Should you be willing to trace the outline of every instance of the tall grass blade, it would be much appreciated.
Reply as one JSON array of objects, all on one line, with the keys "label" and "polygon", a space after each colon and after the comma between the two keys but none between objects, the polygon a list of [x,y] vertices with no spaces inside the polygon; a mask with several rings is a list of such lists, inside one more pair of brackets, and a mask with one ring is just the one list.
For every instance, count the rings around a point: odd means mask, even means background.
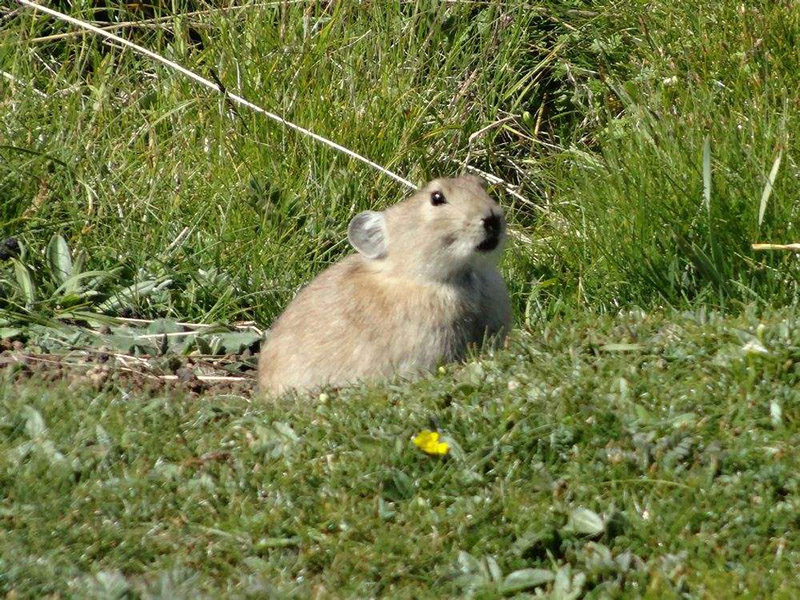
[{"label": "tall grass blade", "polygon": [[711,147],[710,136],[706,136],[704,140],[703,151],[703,192],[704,196],[703,200],[706,211],[710,214],[711,192]]},{"label": "tall grass blade", "polygon": [[47,7],[39,5],[29,0],[16,0],[21,4],[45,13],[52,17],[92,32],[104,38],[126,46],[138,53],[148,57],[186,76],[205,87],[223,95],[235,103],[251,109],[287,127],[334,149],[371,167],[413,190],[417,188],[414,184],[389,170],[359,154],[309,130],[290,122],[276,114],[266,110],[236,94],[223,90],[215,83],[180,65],[160,55],[119,36],[95,26]]},{"label": "tall grass blade", "polygon": [[780,150],[777,155],[767,179],[761,198],[758,217],[758,226],[761,226],[766,209],[768,201],[773,189],[782,158],[782,150]]}]

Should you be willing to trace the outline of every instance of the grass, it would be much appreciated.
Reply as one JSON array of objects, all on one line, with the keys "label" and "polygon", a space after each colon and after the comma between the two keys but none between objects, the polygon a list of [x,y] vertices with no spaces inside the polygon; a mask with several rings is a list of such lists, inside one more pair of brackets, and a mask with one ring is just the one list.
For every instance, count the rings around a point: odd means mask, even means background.
[{"label": "grass", "polygon": [[[23,598],[51,594],[120,597],[126,590],[135,597],[233,596],[362,597],[501,597],[512,572],[532,589],[530,568],[569,577],[577,596],[710,597],[792,597],[797,561],[798,472],[800,329],[795,311],[731,319],[707,311],[662,318],[634,311],[623,316],[557,321],[532,334],[516,334],[511,349],[416,382],[328,392],[326,401],[288,398],[272,405],[238,395],[193,395],[129,389],[5,382],[0,393],[0,479],[4,493],[0,539],[0,587]],[[411,444],[411,436],[434,423],[451,443],[451,453],[443,460],[424,455]]]},{"label": "grass", "polygon": [[646,25],[629,34],[642,37],[643,52],[634,60],[638,69],[631,81],[608,81],[623,116],[609,120],[596,140],[598,151],[580,161],[571,190],[572,223],[583,223],[566,245],[574,269],[581,265],[587,297],[616,304],[661,302],[676,306],[699,301],[735,308],[743,303],[793,301],[797,299],[798,263],[792,258],[755,256],[749,246],[758,239],[797,239],[796,164],[793,158],[778,179],[781,192],[769,198],[762,218],[758,215],[770,171],[783,151],[793,152],[800,126],[789,90],[797,71],[781,69],[790,63],[789,50],[800,31],[800,14],[781,3],[757,3],[745,7],[725,2],[703,11],[674,11],[666,5],[649,7]]},{"label": "grass", "polygon": [[[791,255],[753,253],[754,242],[788,243],[797,240],[795,139],[799,126],[791,90],[797,87],[794,52],[800,16],[780,2],[751,5],[743,19],[735,2],[715,3],[702,12],[659,4],[605,3],[584,11],[579,3],[552,3],[541,8],[407,2],[389,6],[270,4],[223,11],[195,3],[176,5],[176,16],[158,24],[124,29],[134,40],[210,77],[217,76],[230,90],[365,155],[416,182],[460,171],[465,163],[517,185],[520,198],[496,190],[518,235],[504,264],[519,313],[547,317],[567,305],[611,311],[622,305],[689,307],[705,302],[736,311],[744,304],[779,305],[797,300],[798,265]],[[105,297],[138,281],[171,280],[159,293],[137,298],[126,308],[140,315],[227,322],[242,317],[269,324],[300,284],[345,252],[344,225],[357,210],[388,205],[404,195],[403,187],[358,163],[247,110],[231,108],[224,100],[148,59],[106,45],[46,17],[25,12],[9,18],[0,40],[0,68],[4,73],[0,186],[2,235],[18,238],[29,250],[24,260],[42,281],[43,295],[57,287],[41,257],[54,232],[86,255],[86,269],[116,272],[100,290]],[[127,21],[173,13],[142,8],[143,12],[100,12],[102,22]],[[15,278],[5,271],[4,303],[25,304]],[[709,163],[703,160],[705,140],[710,143]],[[179,9],[202,9],[183,17]]]},{"label": "grass", "polygon": [[[58,41],[54,46],[23,41],[51,31],[49,19],[26,20],[31,30],[3,47],[14,76],[58,98],[63,127],[53,121],[53,105],[35,94],[6,117],[5,161],[14,165],[5,178],[6,214],[16,233],[33,248],[55,230],[93,252],[88,261],[93,268],[125,267],[116,280],[170,274],[172,291],[138,309],[145,313],[171,313],[202,320],[228,319],[242,312],[269,323],[297,287],[325,264],[345,252],[341,227],[357,210],[396,202],[406,190],[317,144],[242,110],[232,113],[221,99],[130,53],[111,52],[91,37],[81,41],[82,55],[72,58],[74,44]],[[231,89],[419,181],[461,169],[452,147],[467,153],[468,134],[514,111],[536,94],[529,33],[536,32],[537,13],[516,8],[506,15],[518,26],[504,28],[496,10],[474,11],[471,7],[404,4],[393,7],[323,9],[294,6],[282,14],[279,6],[248,9],[239,19],[213,12],[201,24],[215,33],[202,47],[187,44],[187,26],[140,35],[140,42],[162,50],[204,74],[213,69]],[[223,268],[230,281],[231,298],[185,288],[215,288],[215,284],[195,275],[200,270]],[[63,64],[61,77],[23,56],[32,49]],[[33,124],[44,121],[53,133],[35,144],[27,142]],[[482,167],[488,153],[484,139],[472,148],[473,163]],[[192,232],[169,256],[163,255],[185,226]],[[38,198],[38,208],[29,211],[30,197]],[[87,80],[70,94],[75,78]],[[8,99],[16,102],[25,89]]]},{"label": "grass", "polygon": [[[103,26],[128,22],[116,32],[224,84],[228,89],[418,182],[470,168],[500,177],[516,189],[494,188],[515,233],[502,263],[518,325],[511,348],[420,381],[329,392],[327,401],[292,398],[267,406],[247,392],[194,392],[136,385],[100,365],[84,378],[85,359],[60,367],[63,378],[20,366],[80,347],[97,353],[162,355],[153,367],[171,373],[191,354],[236,355],[237,374],[251,363],[252,328],[229,329],[238,320],[268,326],[301,285],[346,252],[345,225],[358,210],[388,206],[406,194],[402,186],[354,161],[212,94],[159,65],[12,4],[0,7],[0,327],[4,382],[0,387],[0,592],[12,597],[264,596],[494,597],[543,590],[558,598],[589,596],[790,597],[796,563],[797,463],[798,260],[793,252],[754,253],[751,243],[798,243],[797,59],[800,13],[790,2],[717,2],[688,6],[667,2],[435,3],[264,2],[233,5],[177,0],[168,6],[94,1],[57,5]],[[445,461],[424,456],[409,441],[424,428],[439,428],[452,445]],[[223,324],[208,334],[185,339],[176,321]],[[138,332],[109,317],[163,318]]]}]

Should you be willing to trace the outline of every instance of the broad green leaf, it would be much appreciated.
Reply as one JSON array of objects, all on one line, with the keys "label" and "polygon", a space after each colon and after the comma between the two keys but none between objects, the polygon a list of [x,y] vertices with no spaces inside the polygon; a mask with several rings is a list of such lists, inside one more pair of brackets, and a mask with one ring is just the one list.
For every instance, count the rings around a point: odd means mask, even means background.
[{"label": "broad green leaf", "polygon": [[60,284],[64,284],[73,274],[73,266],[71,254],[66,240],[59,234],[54,234],[49,241],[46,251],[46,256],[49,267],[55,278]]},{"label": "broad green leaf", "polygon": [[257,332],[242,331],[237,332],[217,333],[214,337],[218,339],[220,344],[220,351],[225,354],[238,354],[259,340],[261,336]]},{"label": "broad green leaf", "polygon": [[12,327],[0,327],[0,339],[12,338],[18,335],[24,331],[20,328]]},{"label": "broad green leaf", "polygon": [[108,570],[106,571],[101,571],[94,576],[94,582],[90,579],[85,580],[86,588],[91,591],[90,596],[100,598],[121,598],[128,597],[130,586],[124,576],[117,570]]},{"label": "broad green leaf", "polygon": [[155,291],[162,289],[171,284],[171,279],[161,280],[149,280],[141,281],[116,292],[109,298],[99,306],[102,311],[114,310],[133,300],[146,297]]},{"label": "broad green leaf", "polygon": [[27,405],[22,408],[25,415],[25,430],[30,438],[37,438],[43,434],[46,430],[45,422],[41,414],[37,410],[30,406]]},{"label": "broad green leaf", "polygon": [[66,313],[72,308],[78,305],[85,305],[89,299],[98,295],[99,295],[99,292],[92,290],[88,290],[81,293],[71,293],[61,296],[58,300],[58,304],[61,308],[57,313],[59,318],[71,318]]},{"label": "broad green leaf", "polygon": [[164,319],[157,319],[147,325],[145,329],[146,333],[150,334],[173,333],[177,333],[185,331],[183,328],[176,320],[163,318]]},{"label": "broad green leaf", "polygon": [[34,447],[40,455],[46,458],[52,467],[55,466],[63,467],[65,463],[65,457],[63,453],[59,451],[51,440],[40,437],[33,441]]},{"label": "broad green leaf", "polygon": [[392,469],[392,481],[397,491],[400,495],[400,497],[406,499],[411,497],[414,493],[414,484],[412,478],[403,471],[399,469]]},{"label": "broad green leaf", "polygon": [[32,275],[29,268],[23,263],[17,259],[13,259],[16,278],[19,285],[22,289],[25,296],[27,308],[31,308],[35,302],[35,286]]},{"label": "broad green leaf", "polygon": [[581,507],[574,510],[569,515],[567,524],[564,529],[567,531],[584,535],[593,536],[599,535],[604,531],[605,525],[602,518],[596,513],[589,509]]},{"label": "broad green leaf", "polygon": [[513,572],[508,575],[500,586],[500,592],[506,594],[517,592],[543,585],[552,581],[555,577],[553,572],[547,569],[525,568]]},{"label": "broad green leaf", "polygon": [[77,275],[83,272],[85,266],[86,260],[86,255],[84,251],[80,251],[75,257],[73,262],[72,275]]},{"label": "broad green leaf", "polygon": [[222,343],[220,339],[217,335],[212,335],[209,341],[211,349],[211,355],[217,355],[222,353],[223,347]]},{"label": "broad green leaf", "polygon": [[673,418],[671,421],[672,426],[677,429],[682,428],[689,428],[694,426],[697,421],[697,415],[694,413],[689,412],[685,413],[682,413]]},{"label": "broad green leaf", "polygon": [[760,341],[756,340],[751,340],[742,346],[741,350],[744,355],[748,356],[769,356],[770,352]]},{"label": "broad green leaf", "polygon": [[288,424],[281,422],[274,422],[273,426],[281,435],[290,440],[294,442],[299,441],[300,438]]},{"label": "broad green leaf", "polygon": [[213,355],[213,350],[211,346],[207,340],[200,336],[194,337],[194,344],[199,352],[204,355]]},{"label": "broad green leaf", "polygon": [[581,597],[581,593],[586,581],[586,575],[582,572],[577,572],[573,577],[571,574],[571,569],[569,565],[565,565],[556,572],[555,579],[550,595],[550,600],[576,600]]},{"label": "broad green leaf", "polygon": [[780,403],[776,400],[772,400],[770,403],[770,415],[772,423],[774,427],[780,427],[782,420],[782,409]]},{"label": "broad green leaf", "polygon": [[130,353],[135,352],[138,348],[141,353],[153,355],[158,353],[157,340],[143,340],[134,335],[116,334],[102,336],[103,343],[122,353]]},{"label": "broad green leaf", "polygon": [[484,559],[485,564],[491,580],[495,582],[500,582],[503,578],[503,574],[495,558],[491,556],[486,556]]},{"label": "broad green leaf", "polygon": [[97,278],[96,282],[102,281],[112,275],[117,269],[110,271],[103,271],[97,270],[93,271],[79,272],[72,275],[62,282],[60,286],[55,290],[54,295],[57,296],[63,293],[68,294],[75,293],[79,288],[79,284],[83,279],[90,278]]},{"label": "broad green leaf", "polygon": [[457,559],[458,566],[462,573],[467,574],[478,574],[483,573],[484,569],[479,560],[470,554],[464,551],[459,551]]},{"label": "broad green leaf", "polygon": [[584,565],[588,572],[595,573],[614,570],[616,567],[611,551],[607,546],[597,543],[589,542],[583,549],[581,553]]},{"label": "broad green leaf", "polygon": [[392,507],[392,503],[386,501],[380,497],[378,499],[378,512],[381,519],[386,520],[390,520],[396,515],[396,511]]}]

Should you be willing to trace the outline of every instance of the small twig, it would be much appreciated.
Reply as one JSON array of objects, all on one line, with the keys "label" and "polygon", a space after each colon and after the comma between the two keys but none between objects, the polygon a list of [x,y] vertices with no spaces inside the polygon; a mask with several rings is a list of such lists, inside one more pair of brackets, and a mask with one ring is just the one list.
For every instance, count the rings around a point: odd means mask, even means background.
[{"label": "small twig", "polygon": [[113,357],[117,362],[122,363],[126,368],[131,363],[137,363],[142,366],[146,366],[149,367],[150,365],[149,359],[144,357],[126,354],[116,353],[109,353],[109,356]]},{"label": "small twig", "polygon": [[[225,325],[225,327],[231,327],[238,330],[251,330],[257,333],[261,333],[263,331],[252,321],[247,321],[229,325]],[[149,325],[161,319],[143,319],[119,317],[112,317],[112,319],[123,323]],[[184,327],[205,328],[213,328],[220,327],[220,324],[191,323],[192,322],[175,322],[175,325]]]},{"label": "small twig", "polygon": [[[252,382],[256,378],[247,376],[209,375],[193,375],[197,380],[211,383],[216,382]],[[166,381],[176,381],[181,380],[181,376],[175,375],[158,375],[142,370],[134,369],[126,365],[119,365],[115,368],[119,370],[131,373],[151,379]]]},{"label": "small twig", "polygon": [[513,186],[501,178],[477,168],[473,166],[467,165],[465,168],[466,170],[480,175],[493,185],[498,185],[504,189],[508,194],[516,198],[525,204],[543,212],[548,212],[545,208],[524,197],[515,190]]},{"label": "small twig", "polygon": [[21,9],[15,9],[1,16],[0,17],[0,23],[4,22],[2,21],[10,20],[15,17],[20,13]]},{"label": "small twig", "polygon": [[513,114],[493,122],[486,126],[474,132],[470,135],[467,142],[471,145],[475,139],[481,136],[488,131],[508,121],[515,119],[518,116]]},{"label": "small twig", "polygon": [[[105,30],[50,8],[36,4],[30,0],[15,0],[19,3],[45,13],[57,19],[98,34],[108,42],[112,41],[127,47],[164,65],[182,74],[203,86],[219,94],[220,88],[213,82],[184,67],[179,64],[141,46]],[[238,95],[229,92],[226,97],[236,103],[251,109],[284,126],[338,151],[369,166],[383,174],[408,187],[414,191],[417,187],[411,182],[363,156],[333,141],[285,119],[274,113],[268,111]]]},{"label": "small twig", "polygon": [[520,242],[529,245],[533,243],[533,240],[528,236],[523,233],[518,229],[514,227],[509,226],[507,229],[508,235]]},{"label": "small twig", "polygon": [[[24,364],[27,362],[34,362],[59,365],[63,364],[62,361],[46,358],[40,355],[32,355],[19,353],[14,354],[4,357],[4,363],[11,363],[11,362]],[[0,362],[0,366],[4,366],[4,364]]]},{"label": "small twig", "polygon": [[[194,375],[198,380],[206,382],[249,382],[255,379],[251,377],[227,376],[199,375]],[[178,375],[153,375],[145,373],[143,375],[165,381],[176,381],[181,379]]]},{"label": "small twig", "polygon": [[474,132],[469,136],[467,146],[467,153],[464,162],[464,168],[467,168],[471,157],[473,142],[488,131],[510,120],[513,120],[517,116],[512,114],[496,121]]},{"label": "small twig", "polygon": [[181,332],[162,333],[150,334],[132,334],[131,338],[132,337],[137,340],[146,339],[160,339],[166,337],[183,337],[197,335],[201,335],[205,332],[198,330],[195,331]]},{"label": "small twig", "polygon": [[[139,334],[132,332],[129,333],[130,338],[135,340],[160,339],[174,337],[187,337],[197,335],[202,335],[206,334],[206,330],[200,329],[183,332],[177,332],[145,334]],[[103,336],[104,334],[92,329],[86,329],[85,332],[97,336]],[[255,328],[252,329],[256,329],[253,333],[259,333],[261,332]],[[65,345],[70,345],[66,342],[61,342]],[[218,333],[226,333],[225,331],[221,331]]]},{"label": "small twig", "polygon": [[164,256],[168,256],[174,248],[180,246],[191,231],[188,226],[183,228],[183,229],[178,235],[170,244],[163,253]]},{"label": "small twig", "polygon": [[781,250],[800,251],[800,243],[782,244],[756,243],[752,244],[752,250]]}]

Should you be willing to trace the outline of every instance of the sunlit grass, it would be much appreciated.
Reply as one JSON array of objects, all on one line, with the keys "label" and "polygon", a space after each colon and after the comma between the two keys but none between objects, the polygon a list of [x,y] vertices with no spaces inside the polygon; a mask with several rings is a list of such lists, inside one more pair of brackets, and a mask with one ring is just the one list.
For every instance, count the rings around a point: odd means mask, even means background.
[{"label": "sunlit grass", "polygon": [[[516,585],[553,591],[566,577],[577,593],[709,597],[791,595],[799,552],[792,540],[798,505],[798,368],[800,336],[794,311],[732,319],[704,312],[666,318],[635,313],[619,317],[564,320],[515,338],[511,349],[411,384],[400,382],[266,404],[244,396],[207,394],[200,397],[112,385],[100,391],[79,383],[46,386],[33,380],[0,385],[0,591],[27,598],[49,594],[120,597],[126,590],[135,597],[209,594],[356,597],[499,597]],[[433,426],[448,444],[447,456],[426,455],[412,440]]]}]

